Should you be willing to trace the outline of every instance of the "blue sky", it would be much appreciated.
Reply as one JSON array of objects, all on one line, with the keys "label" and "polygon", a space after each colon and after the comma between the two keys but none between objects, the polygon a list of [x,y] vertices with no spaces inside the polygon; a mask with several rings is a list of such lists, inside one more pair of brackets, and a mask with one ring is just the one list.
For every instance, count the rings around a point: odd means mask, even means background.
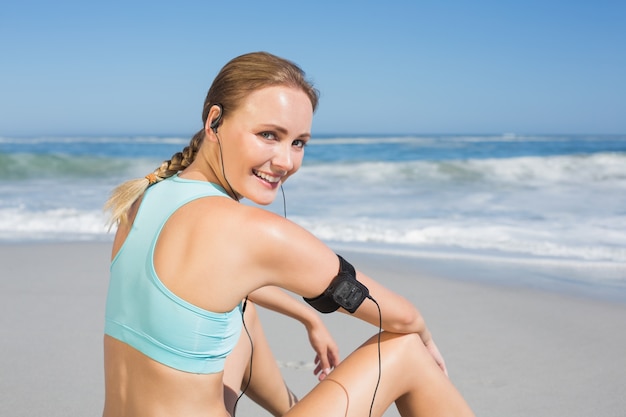
[{"label": "blue sky", "polygon": [[298,62],[321,91],[321,103],[313,124],[314,134],[345,133],[366,134],[389,133],[549,133],[626,133],[626,8],[624,1],[397,1],[182,1],[20,1],[5,2],[0,10],[0,136],[75,135],[190,135],[201,126],[200,114],[206,91],[221,66],[236,55],[262,49]]}]

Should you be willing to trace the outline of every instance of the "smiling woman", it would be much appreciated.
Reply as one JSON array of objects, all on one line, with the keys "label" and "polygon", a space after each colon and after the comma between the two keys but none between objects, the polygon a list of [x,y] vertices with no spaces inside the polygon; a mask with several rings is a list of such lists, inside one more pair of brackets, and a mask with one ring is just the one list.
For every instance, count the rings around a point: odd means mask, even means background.
[{"label": "smiling woman", "polygon": [[[187,147],[173,155],[171,159],[162,163],[160,167],[144,179],[133,180],[123,184],[114,191],[106,206],[112,213],[112,222],[123,220],[129,208],[145,190],[149,186],[171,176],[188,167],[195,159],[200,147],[205,141],[205,137],[209,138],[208,142],[217,143],[217,148],[211,145],[211,170],[220,183],[228,184],[224,174],[226,163],[222,163],[222,144],[217,135],[217,131],[223,120],[232,117],[228,114],[236,108],[257,116],[268,103],[258,106],[258,98],[256,103],[249,102],[262,89],[272,87],[280,87],[283,94],[277,95],[273,104],[289,111],[290,100],[299,95],[305,95],[308,100],[306,105],[299,110],[290,110],[294,116],[298,112],[299,122],[305,124],[305,132],[298,132],[297,143],[301,143],[301,135],[309,139],[312,114],[316,109],[318,102],[318,92],[304,77],[302,70],[291,62],[264,52],[240,56],[228,63],[216,77],[207,94],[202,114],[203,128],[195,134]],[[288,133],[282,125],[274,123],[273,118],[278,117],[276,113],[265,111],[273,115],[264,122],[283,134]],[[262,130],[261,126],[252,126],[248,124],[249,132],[259,135],[273,134]],[[220,169],[214,172],[214,167],[217,162],[218,156]],[[235,152],[241,152],[245,148],[237,148]],[[228,186],[230,193],[235,192]],[[291,94],[286,93],[291,89]],[[239,196],[230,195],[235,198]]]},{"label": "smiling woman", "polygon": [[[297,65],[268,53],[252,53],[233,59],[219,73],[207,95],[203,113],[203,126],[187,147],[144,178],[119,185],[107,204],[118,227],[113,244],[110,282],[106,306],[104,347],[106,395],[103,417],[149,415],[234,416],[240,389],[274,415],[305,416],[381,416],[394,401],[402,416],[472,416],[472,412],[447,377],[446,365],[419,311],[409,301],[360,272],[303,228],[262,208],[239,204],[242,197],[264,206],[274,201],[278,187],[300,168],[317,102],[317,93]],[[305,322],[317,358],[315,371],[321,383],[299,402],[285,386],[258,319],[254,303]],[[280,289],[291,291],[322,312],[342,311],[376,326],[380,331],[339,364],[336,345],[314,309],[293,299]]]},{"label": "smiling woman", "polygon": [[[206,148],[213,148],[208,158],[218,157],[223,170],[221,179],[226,182],[231,193],[237,199],[245,196],[256,204],[266,205],[273,202],[278,186],[300,168],[304,154],[304,146],[310,137],[310,128],[312,121],[312,111],[310,99],[299,89],[286,86],[273,86],[252,92],[236,112],[230,113],[221,105],[213,105],[208,116],[213,134],[206,136],[208,142],[213,143]],[[185,174],[190,178],[205,180],[203,167],[191,166]],[[238,167],[242,172],[232,172]]]}]

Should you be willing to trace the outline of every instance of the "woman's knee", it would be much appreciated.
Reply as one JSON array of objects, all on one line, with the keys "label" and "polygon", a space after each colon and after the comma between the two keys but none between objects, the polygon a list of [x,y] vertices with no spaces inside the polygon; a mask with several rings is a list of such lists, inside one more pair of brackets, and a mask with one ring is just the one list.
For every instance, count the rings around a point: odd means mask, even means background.
[{"label": "woman's knee", "polygon": [[[385,332],[380,333],[380,349],[385,361],[391,365],[395,364],[406,369],[423,362],[425,360],[432,360],[429,353],[419,335],[415,333],[404,334],[400,334]],[[376,336],[369,340],[371,342],[378,343],[378,336]]]},{"label": "woman's knee", "polygon": [[418,346],[423,345],[420,336],[416,333],[401,334],[384,331],[377,335],[373,336],[367,343],[377,343],[380,335],[380,340],[381,344],[388,344],[390,349],[413,351]]}]

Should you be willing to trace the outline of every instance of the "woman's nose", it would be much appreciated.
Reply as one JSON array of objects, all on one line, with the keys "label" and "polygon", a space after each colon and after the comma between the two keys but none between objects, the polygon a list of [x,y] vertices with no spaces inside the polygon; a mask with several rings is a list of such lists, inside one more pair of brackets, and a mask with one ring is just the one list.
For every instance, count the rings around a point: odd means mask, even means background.
[{"label": "woman's nose", "polygon": [[286,172],[290,172],[293,168],[293,160],[291,146],[278,146],[275,153],[273,160],[272,158],[272,163],[275,167]]}]

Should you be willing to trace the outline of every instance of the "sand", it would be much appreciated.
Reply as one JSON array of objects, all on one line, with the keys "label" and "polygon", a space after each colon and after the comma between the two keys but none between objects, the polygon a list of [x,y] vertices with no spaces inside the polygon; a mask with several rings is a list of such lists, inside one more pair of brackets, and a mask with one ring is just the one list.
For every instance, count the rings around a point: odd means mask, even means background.
[{"label": "sand", "polygon": [[[626,303],[545,290],[528,285],[499,285],[488,280],[470,279],[480,274],[510,276],[515,269],[512,265],[446,261],[443,269],[424,268],[427,260],[391,256],[343,252],[361,270],[377,278],[416,303],[424,315],[446,359],[451,378],[478,415],[487,417],[626,416]],[[104,243],[0,245],[0,349],[0,416],[96,416],[101,414],[103,398],[102,340],[103,316],[108,276],[109,245]],[[302,325],[270,312],[260,311],[265,328],[288,383],[298,395],[303,396],[317,381],[312,373],[313,354]],[[344,356],[378,329],[341,314],[324,316]],[[263,416],[267,414],[245,399],[238,408],[238,416]],[[390,409],[385,416],[398,416],[396,409]]]}]

